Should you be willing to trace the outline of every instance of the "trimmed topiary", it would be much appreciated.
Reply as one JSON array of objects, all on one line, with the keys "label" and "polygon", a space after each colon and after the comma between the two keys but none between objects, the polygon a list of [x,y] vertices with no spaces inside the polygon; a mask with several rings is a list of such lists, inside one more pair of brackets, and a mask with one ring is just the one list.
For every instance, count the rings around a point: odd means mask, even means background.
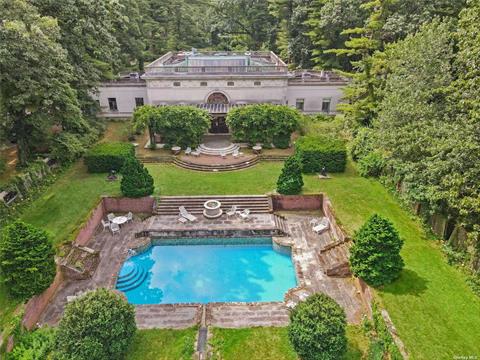
[{"label": "trimmed topiary", "polygon": [[345,170],[347,157],[347,152],[345,144],[342,140],[330,137],[319,137],[309,136],[300,138],[296,141],[295,148],[296,154],[301,160],[304,173],[311,173],[320,172],[324,166],[328,172],[342,172]]},{"label": "trimmed topiary", "polygon": [[394,226],[388,219],[384,218],[377,214],[373,214],[354,236],[354,243],[350,250],[350,266],[354,275],[361,278],[370,285],[377,287],[391,282],[398,278],[404,266],[404,263],[400,255],[403,242]]},{"label": "trimmed topiary", "polygon": [[109,172],[112,170],[119,172],[124,165],[125,159],[135,156],[135,150],[133,144],[121,142],[113,142],[109,143],[104,143],[98,144],[88,151],[84,158],[84,162],[87,167],[89,173],[104,173]]},{"label": "trimmed topiary", "polygon": [[290,314],[290,323],[288,327],[288,333],[289,339],[295,351],[302,360],[334,360],[343,358],[347,348],[346,329],[346,316],[344,311],[333,299],[326,295],[321,293],[317,293],[308,297],[305,301],[298,304],[292,310]]},{"label": "trimmed topiary", "polygon": [[154,180],[145,167],[136,158],[130,157],[125,160],[125,163],[121,171],[122,175],[121,186],[121,190],[124,196],[128,197],[135,198],[151,195],[154,190]]},{"label": "trimmed topiary", "polygon": [[4,282],[10,294],[15,297],[24,300],[42,292],[50,286],[56,274],[56,267],[54,258],[55,252],[51,242],[48,237],[46,232],[20,221],[17,221],[4,228],[0,242],[0,270]]},{"label": "trimmed topiary", "polygon": [[301,164],[298,158],[294,156],[290,156],[285,162],[281,173],[277,181],[277,190],[280,194],[289,195],[299,194],[301,191],[304,184],[302,174]]},{"label": "trimmed topiary", "polygon": [[64,314],[58,327],[55,346],[57,359],[97,360],[123,359],[136,331],[135,314],[134,306],[128,303],[121,294],[105,289],[97,289],[67,304]]}]

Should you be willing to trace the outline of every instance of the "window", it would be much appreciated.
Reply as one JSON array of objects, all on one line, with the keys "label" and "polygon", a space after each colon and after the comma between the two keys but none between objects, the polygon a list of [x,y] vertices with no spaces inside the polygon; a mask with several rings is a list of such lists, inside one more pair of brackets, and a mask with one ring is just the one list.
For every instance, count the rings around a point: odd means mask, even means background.
[{"label": "window", "polygon": [[329,114],[330,112],[330,108],[331,100],[330,98],[326,98],[322,100],[322,112]]},{"label": "window", "polygon": [[144,104],[144,98],[142,97],[136,97],[135,100],[135,106],[138,107],[143,106]]},{"label": "window", "polygon": [[305,101],[304,99],[296,99],[296,108],[301,111],[305,110],[304,109],[304,105]]},{"label": "window", "polygon": [[232,81],[228,81],[227,84],[227,86],[234,86],[234,82]]},{"label": "window", "polygon": [[180,87],[181,85],[181,83],[177,81],[175,82],[173,82],[173,86],[176,87]]},{"label": "window", "polygon": [[204,87],[208,85],[209,84],[205,81],[201,81],[203,82],[200,82],[200,86]]},{"label": "window", "polygon": [[261,81],[254,81],[254,86],[261,86]]},{"label": "window", "polygon": [[116,98],[108,98],[109,107],[110,111],[118,111],[117,101]]}]

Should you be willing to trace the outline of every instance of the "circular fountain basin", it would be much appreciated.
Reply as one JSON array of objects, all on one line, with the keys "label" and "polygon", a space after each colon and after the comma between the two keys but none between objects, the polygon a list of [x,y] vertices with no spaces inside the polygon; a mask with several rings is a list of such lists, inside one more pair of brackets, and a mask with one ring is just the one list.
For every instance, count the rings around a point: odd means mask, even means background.
[{"label": "circular fountain basin", "polygon": [[221,208],[221,202],[217,200],[209,200],[204,203],[204,208],[203,214],[206,218],[211,219],[217,218],[221,216],[223,212]]}]

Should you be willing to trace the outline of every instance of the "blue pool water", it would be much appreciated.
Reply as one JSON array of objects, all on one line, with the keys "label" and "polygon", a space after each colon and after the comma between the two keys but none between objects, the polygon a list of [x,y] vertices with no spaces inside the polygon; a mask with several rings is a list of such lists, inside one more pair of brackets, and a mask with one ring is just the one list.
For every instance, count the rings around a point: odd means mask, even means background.
[{"label": "blue pool water", "polygon": [[[125,293],[131,304],[154,304],[226,302],[255,302],[282,301],[286,292],[291,288],[296,286],[296,277],[290,254],[284,251],[275,250],[269,238],[257,239],[256,244],[252,244],[252,239],[235,239],[243,245],[223,245],[218,243],[218,239],[204,239],[192,245],[174,245],[182,242],[171,242],[167,245],[152,246],[148,251],[132,257],[125,262],[120,271],[116,287]],[[224,239],[231,243],[233,239]]]}]

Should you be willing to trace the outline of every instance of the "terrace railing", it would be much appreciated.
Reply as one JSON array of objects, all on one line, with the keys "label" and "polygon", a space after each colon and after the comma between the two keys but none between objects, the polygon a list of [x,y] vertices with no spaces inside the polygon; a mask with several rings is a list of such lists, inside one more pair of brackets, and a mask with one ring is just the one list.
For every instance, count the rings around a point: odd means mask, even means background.
[{"label": "terrace railing", "polygon": [[146,69],[146,75],[177,74],[200,74],[205,73],[210,74],[214,73],[219,74],[244,73],[287,73],[287,66],[279,65],[267,65],[261,66],[258,66],[155,66]]}]

